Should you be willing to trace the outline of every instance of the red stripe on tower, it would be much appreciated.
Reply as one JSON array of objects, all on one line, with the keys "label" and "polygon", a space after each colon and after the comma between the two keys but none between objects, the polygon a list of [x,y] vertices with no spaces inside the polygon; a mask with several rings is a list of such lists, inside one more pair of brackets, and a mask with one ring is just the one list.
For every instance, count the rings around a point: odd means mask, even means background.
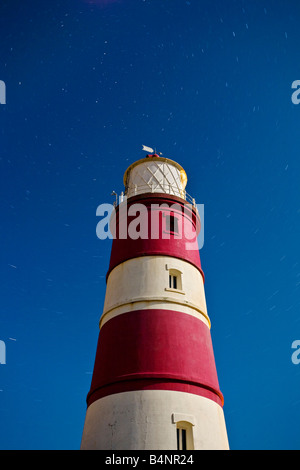
[{"label": "red stripe on tower", "polygon": [[[88,406],[95,400],[95,396],[110,394],[110,389],[114,385],[114,391],[123,392],[124,382],[127,382],[127,390],[139,390],[139,381],[143,380],[143,387],[153,389],[156,380],[161,383],[156,387],[159,389],[164,378],[168,380],[164,386],[164,390],[177,390],[180,383],[180,390],[193,390],[189,393],[207,396],[207,391],[211,391],[210,398],[222,405],[223,399],[219,387],[215,365],[212,344],[209,329],[202,321],[193,316],[170,310],[147,309],[131,311],[115,317],[104,325],[101,331],[101,340],[99,339],[95,365],[95,369],[90,392],[88,396]],[[152,383],[147,384],[148,378]]]}]

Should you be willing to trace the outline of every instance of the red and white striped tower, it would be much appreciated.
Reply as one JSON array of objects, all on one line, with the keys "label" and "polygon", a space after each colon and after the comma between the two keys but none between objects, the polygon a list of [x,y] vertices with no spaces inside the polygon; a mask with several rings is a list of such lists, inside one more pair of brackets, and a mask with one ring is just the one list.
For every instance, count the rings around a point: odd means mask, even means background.
[{"label": "red and white striped tower", "polygon": [[191,238],[197,243],[196,234],[200,220],[195,204],[188,204],[185,189],[187,178],[182,166],[172,160],[153,154],[131,164],[124,174],[125,194],[127,198],[117,206],[111,221],[116,230],[107,277],[107,286],[91,387],[87,397],[87,410],[81,445],[82,449],[144,450],[228,449],[228,441],[223,411],[223,397],[219,387],[210,332],[210,321],[207,313],[204,286],[204,277],[201,267],[198,246],[192,245]]}]

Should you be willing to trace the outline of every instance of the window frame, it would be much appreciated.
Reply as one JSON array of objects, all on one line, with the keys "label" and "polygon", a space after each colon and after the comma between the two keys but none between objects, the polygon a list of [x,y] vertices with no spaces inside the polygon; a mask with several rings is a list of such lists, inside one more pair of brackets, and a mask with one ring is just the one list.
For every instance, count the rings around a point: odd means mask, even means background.
[{"label": "window frame", "polygon": [[176,427],[176,434],[177,450],[194,450],[194,435],[193,428],[196,423],[195,417],[192,415],[188,415],[180,413],[172,413],[172,422]]},{"label": "window frame", "polygon": [[166,269],[168,272],[168,276],[167,287],[165,287],[165,290],[171,292],[183,294],[186,294],[183,290],[183,274],[180,270],[175,268],[169,267],[166,264]]}]

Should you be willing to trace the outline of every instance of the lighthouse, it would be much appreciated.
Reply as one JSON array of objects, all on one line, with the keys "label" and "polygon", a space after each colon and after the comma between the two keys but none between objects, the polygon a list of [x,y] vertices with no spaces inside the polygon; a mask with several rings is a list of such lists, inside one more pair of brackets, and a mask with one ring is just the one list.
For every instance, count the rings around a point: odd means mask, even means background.
[{"label": "lighthouse", "polygon": [[180,164],[153,152],[131,164],[124,173],[124,195],[115,206],[110,222],[113,237],[110,261],[106,278],[106,291],[103,310],[100,320],[100,330],[91,385],[87,398],[87,409],[80,449],[127,450],[182,450],[225,449],[229,448],[223,408],[224,399],[219,387],[211,336],[211,322],[207,312],[204,285],[204,275],[201,265],[197,239],[202,226],[195,201],[186,193],[187,175]]}]

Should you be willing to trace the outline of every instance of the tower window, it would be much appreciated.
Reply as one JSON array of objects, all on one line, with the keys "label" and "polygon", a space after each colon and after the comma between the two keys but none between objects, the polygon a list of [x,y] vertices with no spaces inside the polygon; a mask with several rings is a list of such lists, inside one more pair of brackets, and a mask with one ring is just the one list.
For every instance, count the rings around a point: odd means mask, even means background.
[{"label": "tower window", "polygon": [[[176,426],[177,450],[194,450],[194,443],[193,428],[196,423],[194,416],[180,413],[172,413],[172,421]],[[175,448],[175,441],[174,446]]]},{"label": "tower window", "polygon": [[182,428],[177,428],[177,450],[183,450],[183,451],[187,450],[187,444],[186,429]]},{"label": "tower window", "polygon": [[175,217],[174,214],[169,214],[171,215],[166,215],[166,231],[169,232],[174,233],[178,233],[178,218]]},{"label": "tower window", "polygon": [[169,277],[169,288],[177,289],[178,281],[177,276],[175,275],[170,274]]},{"label": "tower window", "polygon": [[170,268],[169,269],[167,265],[166,266],[168,273],[168,281],[166,277],[166,285],[165,290],[168,291],[175,292],[181,294],[185,294],[185,292],[181,289],[183,289],[182,285],[182,272],[177,269]]},{"label": "tower window", "polygon": [[185,421],[181,421],[176,423],[176,428],[177,446],[177,450],[193,450],[194,448],[193,428],[193,424],[189,422]]}]

